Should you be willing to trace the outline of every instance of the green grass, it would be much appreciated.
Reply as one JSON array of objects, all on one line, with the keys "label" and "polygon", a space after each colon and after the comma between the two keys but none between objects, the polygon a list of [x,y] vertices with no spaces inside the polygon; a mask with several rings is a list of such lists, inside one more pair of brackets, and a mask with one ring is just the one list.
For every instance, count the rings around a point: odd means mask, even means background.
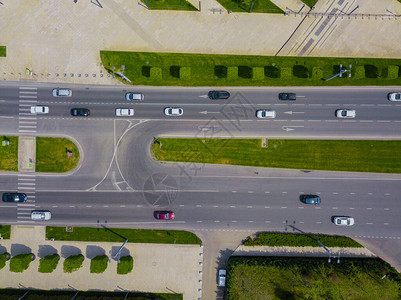
[{"label": "green grass", "polygon": [[[193,11],[198,11],[198,9],[196,8],[190,3],[184,0],[147,0],[147,4],[149,5],[150,10],[174,10]],[[146,5],[146,1],[145,0],[141,0],[144,5]]]},{"label": "green grass", "polygon": [[3,236],[3,239],[10,239],[11,227],[11,225],[0,225],[0,233],[2,238]]},{"label": "green grass", "polygon": [[[36,172],[51,172],[58,173],[67,172],[73,170],[77,165],[79,161],[80,154],[75,144],[71,141],[65,138],[58,138],[40,137],[36,137]],[[67,151],[74,153],[69,159],[67,156]]]},{"label": "green grass", "polygon": [[[1,136],[0,141],[0,171],[18,171],[18,137],[10,136]],[[9,142],[9,145],[3,146],[3,142]]]},{"label": "green grass", "polygon": [[376,141],[356,140],[352,141],[336,140],[268,140],[268,148],[261,148],[261,139],[179,139],[159,138],[158,141],[162,143],[162,148],[157,144],[152,144],[152,151],[155,159],[165,161],[178,161],[236,165],[281,168],[316,170],[393,173],[401,173],[401,141]]},{"label": "green grass", "polygon": [[76,271],[80,269],[81,268],[83,263],[84,258],[85,257],[81,254],[77,255],[72,255],[68,257],[64,260],[63,267],[64,272],[67,273],[71,273]]},{"label": "green grass", "polygon": [[340,264],[327,262],[327,258],[299,258],[291,257],[287,258],[271,257],[239,257],[233,256],[229,258],[228,267],[227,300],[234,300],[251,299],[255,300],[282,299],[321,299],[374,300],[378,299],[383,300],[400,299],[400,274],[385,262],[377,258],[359,259],[341,258]]},{"label": "green grass", "polygon": [[6,263],[7,259],[7,255],[5,252],[4,254],[0,254],[0,270],[3,269]]},{"label": "green grass", "polygon": [[6,57],[6,46],[0,46],[0,57]]},{"label": "green grass", "polygon": [[250,236],[244,243],[245,246],[279,246],[302,247],[322,247],[317,241],[318,240],[322,243],[327,247],[354,247],[359,248],[363,247],[362,245],[350,238],[343,236],[333,236],[325,235],[305,234],[283,233],[263,232],[258,234],[256,238],[252,239]]},{"label": "green grass", "polygon": [[309,7],[310,7],[310,8],[314,6],[317,1],[318,0],[300,0]]},{"label": "green grass", "polygon": [[95,256],[92,260],[91,258],[90,269],[90,273],[95,273],[100,274],[104,272],[107,268],[108,264],[108,257],[105,255],[97,255],[99,256]]},{"label": "green grass", "polygon": [[10,271],[12,272],[21,273],[28,268],[31,262],[33,257],[31,253],[27,254],[22,254],[11,257],[10,262]]},{"label": "green grass", "polygon": [[59,255],[55,254],[56,255],[48,255],[43,258],[40,259],[39,264],[38,271],[41,273],[52,273],[56,268],[58,264],[60,258]]},{"label": "green grass", "polygon": [[[252,8],[252,13],[270,13],[285,14],[282,10],[272,2],[268,0],[217,0],[226,10],[234,12],[250,12],[251,6]],[[252,3],[254,3],[253,8]]]},{"label": "green grass", "polygon": [[[136,52],[101,51],[100,55],[104,66],[111,74],[113,65],[118,72],[121,65],[125,65],[124,74],[131,80],[133,85],[154,85],[159,86],[163,85],[184,86],[350,86],[379,85],[401,85],[401,77],[393,78],[387,76],[389,66],[401,66],[401,59],[340,58],[310,57],[249,56],[245,55],[222,55],[200,54],[170,53]],[[358,68],[362,70],[362,77],[358,78],[345,76],[325,82],[324,79],[338,73],[340,64],[347,66],[352,63],[353,75]],[[180,78],[178,70],[182,67],[191,67],[191,79]],[[253,67],[264,67],[264,79],[253,79]],[[234,67],[238,67],[238,76],[231,77],[228,70]],[[160,78],[151,75],[159,67],[162,73]],[[319,70],[320,78],[314,74],[314,70]]]},{"label": "green grass", "polygon": [[149,243],[172,244],[201,244],[201,240],[194,234],[188,231],[170,230],[159,230],[137,229],[129,229],[113,228],[107,229],[101,228],[79,227],[74,227],[72,232],[66,232],[65,227],[60,227],[46,226],[46,239],[54,238],[55,240],[76,241],[107,242],[122,242],[127,238],[129,243]]},{"label": "green grass", "polygon": [[117,265],[117,274],[124,275],[130,273],[133,269],[133,258],[130,256],[124,256],[120,258],[120,260]]}]

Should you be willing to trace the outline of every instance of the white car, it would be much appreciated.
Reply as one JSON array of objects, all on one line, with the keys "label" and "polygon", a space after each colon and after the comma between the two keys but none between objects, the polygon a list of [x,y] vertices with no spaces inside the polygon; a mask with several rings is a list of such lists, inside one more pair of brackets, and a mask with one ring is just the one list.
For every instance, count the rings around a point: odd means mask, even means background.
[{"label": "white car", "polygon": [[34,220],[50,220],[51,218],[51,212],[46,210],[33,210],[35,211],[31,211],[31,219]]},{"label": "white car", "polygon": [[144,99],[144,94],[142,93],[137,93],[129,92],[124,96],[126,96],[126,100],[129,101],[143,101]]},{"label": "white car", "polygon": [[164,109],[164,114],[168,116],[179,116],[183,115],[183,110],[182,108],[174,107],[168,107]]},{"label": "white car", "polygon": [[355,118],[356,114],[356,112],[355,110],[347,109],[339,109],[337,110],[336,111],[336,117],[339,118]]},{"label": "white car", "polygon": [[393,93],[389,93],[388,96],[388,100],[393,101],[401,101],[401,92],[391,92]]},{"label": "white car", "polygon": [[72,92],[71,89],[65,88],[55,88],[57,89],[53,89],[52,93],[54,97],[70,97],[72,96]]},{"label": "white car", "polygon": [[130,108],[117,108],[115,112],[116,116],[133,116],[134,114],[134,109]]},{"label": "white car", "polygon": [[49,113],[49,107],[47,106],[35,105],[37,106],[31,106],[30,111],[33,114],[45,114]]},{"label": "white car", "polygon": [[257,110],[256,113],[256,117],[260,119],[271,118],[275,118],[276,116],[276,112],[273,110],[263,109],[265,110]]},{"label": "white car", "polygon": [[334,217],[333,221],[335,225],[344,226],[351,226],[355,223],[353,218],[344,216],[342,217]]},{"label": "white car", "polygon": [[224,287],[226,283],[226,270],[224,269],[219,269],[218,278],[218,286],[220,287]]}]

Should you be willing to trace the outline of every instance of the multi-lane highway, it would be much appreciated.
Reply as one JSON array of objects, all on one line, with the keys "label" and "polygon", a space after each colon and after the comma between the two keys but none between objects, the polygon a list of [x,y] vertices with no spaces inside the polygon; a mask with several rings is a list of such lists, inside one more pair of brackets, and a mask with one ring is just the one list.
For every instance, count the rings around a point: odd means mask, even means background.
[{"label": "multi-lane highway", "polygon": [[[277,88],[228,88],[232,95],[229,100],[211,100],[207,98],[208,88],[131,88],[124,86],[105,86],[68,85],[74,91],[71,98],[53,98],[51,91],[57,85],[29,83],[2,83],[0,87],[0,127],[3,135],[41,136],[66,136],[76,142],[81,150],[82,158],[78,168],[69,174],[37,174],[33,177],[22,174],[2,172],[0,176],[1,191],[27,191],[31,206],[2,203],[0,213],[2,223],[32,223],[28,213],[32,207],[52,210],[52,219],[49,224],[95,225],[106,221],[110,226],[183,228],[188,229],[230,229],[283,230],[286,224],[297,224],[302,230],[360,236],[384,236],[399,238],[400,219],[399,186],[401,175],[271,169],[180,163],[164,163],[153,161],[149,148],[155,136],[187,137],[329,138],[354,139],[401,139],[401,102],[391,102],[386,99],[387,93],[398,89],[389,87]],[[166,207],[176,212],[176,219],[167,223],[154,220],[152,211]],[[311,207],[301,203],[298,196],[303,193],[316,193],[322,197],[322,205]],[[336,215],[354,216],[356,224],[346,228],[335,226],[330,219]],[[276,110],[276,119],[260,120],[255,117],[255,110],[264,108]],[[333,112],[340,108],[356,109],[356,119],[338,119]],[[50,110],[49,114],[35,116],[29,113],[29,105],[48,105]],[[137,91],[146,94],[143,102],[125,101],[125,91]],[[74,107],[84,107],[92,110],[88,118],[72,117],[69,110]],[[169,117],[162,113],[167,106],[181,107],[185,111],[182,117]],[[134,117],[115,117],[115,108],[135,108]],[[297,92],[297,101],[279,101],[277,95],[284,91]]]}]

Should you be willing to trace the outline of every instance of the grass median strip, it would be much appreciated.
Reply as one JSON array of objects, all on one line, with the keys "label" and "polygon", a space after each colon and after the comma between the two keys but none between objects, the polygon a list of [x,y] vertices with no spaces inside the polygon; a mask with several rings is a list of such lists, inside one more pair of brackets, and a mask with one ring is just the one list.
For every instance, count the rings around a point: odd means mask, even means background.
[{"label": "grass median strip", "polygon": [[67,172],[73,170],[77,165],[79,161],[80,154],[76,145],[71,141],[65,138],[37,137],[36,140],[36,172],[49,172],[58,173]]},{"label": "grass median strip", "polygon": [[167,161],[203,163],[248,166],[310,170],[349,171],[358,172],[401,173],[401,141],[343,140],[268,140],[267,148],[261,148],[262,139],[202,139],[158,138],[157,142],[161,143],[162,147],[157,143],[152,143],[152,152],[156,160]]},{"label": "grass median strip", "polygon": [[[341,86],[388,85],[401,85],[401,59],[350,58],[316,57],[294,57],[234,55],[200,54],[178,53],[134,52],[110,51],[101,51],[100,55],[103,64],[110,74],[122,71],[121,66],[125,65],[124,74],[134,85],[175,86]],[[347,69],[352,65],[352,77],[344,76],[327,81],[324,80],[340,72],[340,64]],[[117,75],[118,80],[122,80],[121,76]]]},{"label": "grass median strip", "polygon": [[1,137],[0,148],[0,171],[18,171],[18,137],[14,136],[3,136]]},{"label": "grass median strip", "polygon": [[66,227],[60,227],[46,226],[46,239],[54,238],[55,240],[76,241],[105,242],[123,242],[127,238],[129,243],[148,243],[171,244],[202,244],[201,240],[194,234],[192,232],[175,230],[161,230],[139,229],[104,228],[78,227],[73,227],[73,232],[66,232]]},{"label": "grass median strip", "polygon": [[6,46],[0,46],[0,57],[6,57]]}]

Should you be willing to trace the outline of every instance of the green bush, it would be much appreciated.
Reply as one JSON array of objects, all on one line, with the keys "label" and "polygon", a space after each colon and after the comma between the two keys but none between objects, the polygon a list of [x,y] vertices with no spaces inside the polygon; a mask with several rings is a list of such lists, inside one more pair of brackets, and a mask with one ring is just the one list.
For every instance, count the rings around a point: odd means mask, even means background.
[{"label": "green bush", "polygon": [[238,67],[228,67],[227,70],[227,77],[229,80],[233,80],[238,78]]},{"label": "green bush", "polygon": [[315,79],[322,79],[323,77],[323,70],[321,68],[317,67],[313,67],[312,70],[312,78]]},{"label": "green bush", "polygon": [[180,70],[180,74],[179,72],[180,79],[187,80],[189,80],[191,77],[191,68],[189,67],[181,67]]},{"label": "green bush", "polygon": [[150,78],[156,80],[161,80],[162,78],[162,69],[159,67],[151,67],[150,70]]},{"label": "green bush", "polygon": [[48,255],[46,256],[42,259],[41,260],[40,258],[38,271],[41,273],[52,273],[56,268],[58,264],[60,258],[59,255],[55,254],[53,255]]},{"label": "green bush", "polygon": [[91,261],[90,266],[90,273],[102,273],[107,269],[108,263],[108,257],[105,255],[97,255],[99,256],[95,256]]},{"label": "green bush", "polygon": [[266,77],[273,78],[279,78],[280,76],[280,70],[274,66],[265,66],[264,69],[264,74]]},{"label": "green bush", "polygon": [[279,246],[302,247],[321,247],[317,241],[318,240],[322,243],[327,247],[364,247],[358,243],[350,238],[342,236],[335,236],[306,234],[284,233],[276,233],[262,232],[264,233],[259,233],[254,240],[250,236],[244,243],[245,246]]},{"label": "green bush", "polygon": [[117,265],[117,274],[124,275],[122,274],[127,274],[131,272],[133,268],[133,258],[130,256],[124,256],[120,258],[120,262]]},{"label": "green bush", "polygon": [[298,78],[309,78],[309,72],[308,68],[302,65],[294,65],[293,68],[293,75]]},{"label": "green bush", "polygon": [[10,261],[10,271],[12,272],[16,272],[20,273],[27,269],[28,269],[29,266],[32,260],[33,256],[30,252],[29,254],[23,254],[17,255],[11,258]]},{"label": "green bush", "polygon": [[292,69],[289,67],[282,67],[281,70],[280,74],[282,79],[292,79]]},{"label": "green bush", "polygon": [[387,76],[385,76],[389,79],[397,79],[398,77],[399,70],[399,66],[390,65],[389,67],[388,65],[387,72]]},{"label": "green bush", "polygon": [[7,258],[7,254],[1,254],[0,257],[0,271],[5,266]]},{"label": "green bush", "polygon": [[357,66],[356,65],[355,70],[352,75],[355,79],[360,79],[365,78],[365,70],[364,66]]},{"label": "green bush", "polygon": [[78,270],[82,267],[82,265],[84,258],[82,254],[78,254],[80,255],[72,255],[65,259],[63,265],[63,269],[65,273],[71,273]]},{"label": "green bush", "polygon": [[264,73],[264,67],[253,67],[253,79],[256,80],[260,80],[264,79],[265,74]]}]

